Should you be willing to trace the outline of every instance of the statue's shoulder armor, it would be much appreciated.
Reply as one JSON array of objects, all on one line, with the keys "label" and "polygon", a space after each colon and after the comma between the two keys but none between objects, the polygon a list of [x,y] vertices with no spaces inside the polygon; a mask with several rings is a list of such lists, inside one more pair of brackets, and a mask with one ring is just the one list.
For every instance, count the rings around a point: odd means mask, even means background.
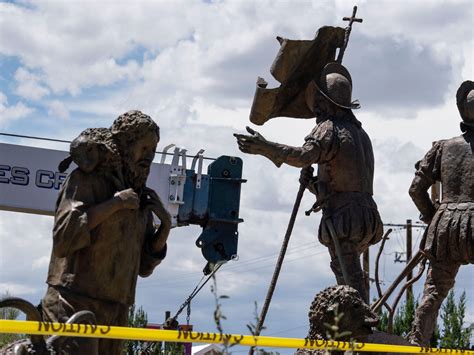
[{"label": "statue's shoulder armor", "polygon": [[333,121],[327,120],[317,124],[312,130],[309,135],[305,137],[305,141],[311,143],[317,144],[324,149],[332,145],[332,143],[334,136],[334,130]]},{"label": "statue's shoulder armor", "polygon": [[334,123],[330,120],[326,120],[324,121],[319,123],[315,126],[310,134],[312,136],[315,138],[321,138],[325,136],[327,134],[332,132],[334,128]]},{"label": "statue's shoulder armor", "polygon": [[452,161],[464,160],[469,158],[469,155],[472,159],[472,146],[473,142],[471,142],[463,135],[458,136],[436,142],[435,145],[439,146],[439,152],[442,156],[442,160],[446,162],[447,160]]},{"label": "statue's shoulder armor", "polygon": [[447,147],[460,145],[465,146],[463,145],[467,145],[470,143],[465,139],[464,135],[459,135],[461,136],[458,136],[443,140],[439,141],[443,146]]}]

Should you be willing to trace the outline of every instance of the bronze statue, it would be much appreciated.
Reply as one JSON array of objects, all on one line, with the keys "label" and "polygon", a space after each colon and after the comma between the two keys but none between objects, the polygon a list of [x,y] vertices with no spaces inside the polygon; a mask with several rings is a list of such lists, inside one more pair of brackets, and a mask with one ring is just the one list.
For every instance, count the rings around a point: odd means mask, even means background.
[{"label": "bronze statue", "polygon": [[[308,314],[310,327],[308,333],[307,338],[312,339],[330,339],[332,336],[334,340],[350,341],[352,339],[360,339],[374,333],[372,327],[377,326],[379,319],[377,315],[371,311],[369,307],[362,299],[359,293],[350,286],[331,286],[316,294],[311,306]],[[339,333],[347,333],[340,338],[334,339],[334,332],[327,325],[334,325],[334,318],[342,315],[337,325]]]},{"label": "bronze statue", "polygon": [[[421,161],[416,164],[417,170],[409,191],[414,202],[421,214],[420,219],[429,225],[424,242],[421,247],[430,262],[422,300],[416,311],[415,319],[408,339],[414,344],[427,346],[434,330],[440,306],[454,284],[456,275],[461,265],[474,263],[474,241],[473,237],[474,203],[474,81],[464,81],[457,92],[457,105],[462,119],[461,128],[463,134],[450,139],[437,141]],[[432,202],[427,191],[437,181],[441,181],[442,191],[442,197],[440,202]]]},{"label": "bronze statue", "polygon": [[74,162],[83,173],[90,173],[98,168],[112,180],[117,190],[122,190],[125,186],[122,173],[122,159],[117,145],[114,140],[112,133],[108,128],[88,128],[82,132],[79,136],[72,141],[70,145],[70,156],[63,160],[59,165],[58,170],[62,172],[66,171],[69,167],[71,162]]},{"label": "bronze statue", "polygon": [[[322,291],[317,293],[312,303],[308,314],[309,322],[309,330],[306,339],[311,340],[326,340],[331,339],[337,341],[355,341],[364,343],[403,345],[407,346],[411,345],[407,340],[399,336],[379,331],[373,328],[379,323],[379,318],[377,314],[373,312],[360,296],[359,292],[348,286],[343,286],[331,286]],[[320,355],[327,354],[326,350],[320,350],[298,349],[294,355]],[[338,351],[331,351],[330,354],[339,354],[344,352]],[[388,354],[379,352],[370,354]]]},{"label": "bronze statue", "polygon": [[[339,284],[346,284],[356,289],[368,303],[367,294],[364,284],[364,277],[360,262],[360,256],[370,245],[378,242],[382,238],[383,226],[376,205],[372,197],[373,191],[373,182],[374,160],[372,147],[369,137],[363,129],[351,110],[359,107],[358,102],[351,102],[352,81],[348,70],[336,61],[326,65],[322,71],[321,76],[310,81],[305,92],[306,104],[316,117],[316,126],[306,138],[303,147],[294,147],[267,141],[263,136],[251,129],[246,128],[251,135],[235,134],[240,150],[245,153],[262,155],[274,162],[277,167],[284,163],[303,169],[300,180],[304,182],[309,181],[308,188],[318,199],[313,207],[314,212],[322,209],[323,214],[319,231],[319,241],[328,248],[332,259],[331,267]],[[342,257],[342,261],[348,271],[348,280],[344,280],[343,271],[337,256],[340,251]],[[311,164],[319,164],[317,177],[312,176]]]},{"label": "bronze statue", "polygon": [[[153,270],[166,256],[166,243],[171,226],[171,218],[156,193],[145,185],[159,138],[159,128],[150,117],[138,111],[130,111],[118,117],[109,130],[103,129],[86,130],[71,145],[71,159],[79,166],[68,177],[61,190],[57,202],[53,234],[53,247],[47,280],[48,289],[42,301],[43,320],[48,321],[64,322],[77,311],[88,310],[95,314],[98,325],[127,326],[129,306],[134,303],[135,291],[138,275],[145,277],[151,274]],[[123,341],[102,339],[97,342],[98,354],[118,354],[122,351]],[[156,229],[153,223],[152,212],[161,220],[160,226]],[[77,339],[87,345],[79,345],[78,353],[91,342],[87,339]]]}]

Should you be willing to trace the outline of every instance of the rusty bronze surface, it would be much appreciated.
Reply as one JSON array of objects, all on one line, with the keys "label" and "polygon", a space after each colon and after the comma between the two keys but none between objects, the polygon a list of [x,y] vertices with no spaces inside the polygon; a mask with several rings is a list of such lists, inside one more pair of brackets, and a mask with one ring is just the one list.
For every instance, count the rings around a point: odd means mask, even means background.
[{"label": "rusty bronze surface", "polygon": [[[424,287],[423,297],[416,311],[415,318],[409,339],[412,343],[424,346],[428,344],[433,332],[440,306],[454,284],[456,275],[461,265],[474,263],[474,245],[473,232],[474,210],[474,137],[474,112],[469,109],[469,95],[474,91],[474,82],[466,81],[460,87],[457,94],[457,103],[463,122],[460,126],[464,134],[449,139],[437,141],[421,161],[416,164],[416,173],[410,188],[410,195],[421,214],[420,219],[429,224],[427,231],[426,239],[420,248],[430,261],[427,278]],[[441,201],[432,201],[427,193],[430,187],[438,181],[441,181],[442,191]]]},{"label": "rusty bronze surface", "polygon": [[[88,310],[95,314],[98,324],[127,326],[129,306],[134,303],[137,276],[148,276],[166,255],[166,243],[171,225],[171,218],[156,193],[145,185],[159,138],[159,128],[150,117],[138,111],[130,111],[118,117],[109,129],[88,129],[72,142],[70,151],[71,157],[61,163],[64,168],[73,160],[78,167],[70,173],[59,194],[55,215],[53,234],[53,246],[47,279],[48,289],[42,301],[42,317],[44,321],[64,322],[79,310]],[[123,345],[121,340],[100,339],[96,347],[99,354],[118,354]],[[88,353],[82,345],[69,354]],[[152,213],[162,221],[158,228],[154,227]]]},{"label": "rusty bronze surface", "polygon": [[309,176],[303,177],[308,180],[308,189],[316,195],[317,201],[312,210],[322,209],[323,213],[319,230],[319,241],[328,248],[332,258],[331,267],[339,284],[345,284],[332,238],[327,226],[327,220],[331,221],[340,244],[342,257],[350,275],[347,284],[355,288],[366,298],[363,273],[360,263],[360,255],[371,245],[376,243],[382,238],[383,226],[375,203],[372,197],[374,162],[372,146],[368,135],[350,109],[340,107],[329,100],[318,90],[313,90],[311,99],[301,103],[311,110],[316,118],[317,125],[305,139],[305,144],[300,147],[295,147],[268,141],[259,133],[247,126],[248,134],[235,134],[239,148],[243,153],[262,155],[269,159],[278,167],[285,163],[294,167],[305,168],[318,163],[317,177]]},{"label": "rusty bronze surface", "polygon": [[271,74],[277,81],[281,83],[280,87],[268,89],[265,79],[257,78],[256,90],[249,118],[252,123],[262,125],[271,118],[280,117],[305,118],[315,118],[314,112],[305,103],[306,88],[313,78],[319,79],[322,70],[326,64],[335,60],[336,49],[343,47],[345,32],[343,28],[326,26],[318,30],[313,40],[293,40],[276,37],[280,45],[280,49],[271,67]]},{"label": "rusty bronze surface", "polygon": [[[3,346],[0,350],[0,354],[17,355],[33,354],[40,355],[71,354],[75,354],[79,353],[91,355],[98,355],[97,348],[97,339],[92,339],[73,337],[66,337],[57,335],[46,338],[40,335],[30,335],[28,338],[17,340],[12,343]],[[11,308],[16,309],[24,313],[28,321],[42,322],[42,316],[38,308],[24,299],[13,297],[0,298],[0,308]],[[84,324],[97,325],[96,318],[92,312],[83,310],[74,314],[66,320],[67,324]],[[78,351],[80,347],[81,352]]]}]

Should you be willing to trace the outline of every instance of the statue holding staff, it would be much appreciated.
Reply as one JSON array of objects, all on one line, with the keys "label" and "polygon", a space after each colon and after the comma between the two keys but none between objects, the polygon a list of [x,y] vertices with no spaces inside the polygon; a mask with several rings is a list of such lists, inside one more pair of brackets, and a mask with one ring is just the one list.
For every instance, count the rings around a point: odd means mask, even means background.
[{"label": "statue holding staff", "polygon": [[[257,82],[257,90],[252,108],[250,120],[259,125],[271,118],[281,116],[304,118],[316,117],[316,125],[300,148],[268,141],[259,133],[248,127],[250,135],[235,134],[239,148],[244,153],[262,155],[269,159],[279,168],[283,163],[296,167],[303,168],[300,179],[317,198],[312,210],[323,212],[318,234],[319,241],[328,248],[331,256],[331,267],[339,284],[346,284],[358,290],[364,300],[369,302],[359,256],[371,245],[382,239],[383,227],[373,196],[374,157],[370,139],[351,110],[361,107],[357,101],[352,101],[352,80],[348,71],[341,63],[352,23],[363,21],[355,18],[356,7],[353,16],[345,19],[351,22],[348,28],[321,27],[313,41],[291,41],[278,38],[282,46],[272,67],[272,74],[283,84],[278,89],[266,89],[266,84],[261,78]],[[318,164],[318,175],[313,178],[313,164]],[[336,48],[340,48],[339,55],[335,61]]]}]

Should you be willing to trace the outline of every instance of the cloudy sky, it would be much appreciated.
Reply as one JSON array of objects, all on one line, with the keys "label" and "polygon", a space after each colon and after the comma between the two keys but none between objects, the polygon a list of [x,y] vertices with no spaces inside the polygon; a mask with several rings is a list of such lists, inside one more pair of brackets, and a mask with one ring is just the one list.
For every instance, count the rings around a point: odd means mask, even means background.
[{"label": "cloudy sky", "polygon": [[[84,128],[109,126],[118,115],[131,109],[139,109],[151,115],[162,128],[161,148],[171,143],[187,148],[190,153],[205,149],[207,156],[234,155],[244,158],[244,177],[249,180],[242,189],[241,216],[246,221],[240,225],[239,260],[224,266],[217,276],[218,292],[231,298],[222,301],[225,331],[247,333],[246,324],[253,321],[254,301],[262,305],[298,187],[298,170],[287,166],[278,169],[270,162],[259,156],[243,156],[237,148],[231,133],[243,131],[248,121],[257,76],[262,76],[275,86],[268,70],[279,48],[276,35],[293,39],[311,39],[318,28],[324,25],[344,26],[341,17],[351,15],[353,1],[247,1],[86,1],[0,2],[0,131],[72,140]],[[462,80],[473,79],[474,2],[469,1],[358,1],[362,24],[355,24],[344,62],[352,74],[354,84],[353,95],[363,106],[356,114],[372,139],[376,159],[375,196],[384,223],[403,223],[409,218],[417,221],[418,214],[407,193],[414,171],[413,165],[429,148],[433,141],[458,135],[460,118],[455,105],[455,93]],[[304,337],[307,331],[307,310],[315,293],[334,283],[326,250],[315,240],[320,215],[305,216],[300,212],[266,324],[265,335]],[[37,303],[46,289],[45,280],[51,245],[52,217],[0,212],[0,289]],[[197,226],[174,229],[169,242],[169,256],[151,277],[139,281],[136,304],[143,306],[152,322],[162,322],[166,310],[174,312],[199,280],[204,261],[194,242],[201,230]],[[314,125],[314,120],[273,119],[258,129],[267,139],[293,145],[301,145],[304,137]],[[394,251],[405,251],[405,230],[396,230],[389,241],[381,262],[381,276],[385,288],[404,266],[394,262]],[[193,303],[191,321],[198,330],[213,331],[213,298],[207,286]],[[455,288],[458,295],[465,289],[468,295],[468,319],[474,322],[474,288],[472,284],[472,265],[460,270]],[[1,137],[0,141],[68,150],[67,145]],[[307,192],[301,210],[312,206],[313,198]],[[419,241],[420,233],[415,229],[414,240]],[[415,288],[416,295],[420,292],[421,281]],[[371,248],[372,257],[379,250]]]}]

